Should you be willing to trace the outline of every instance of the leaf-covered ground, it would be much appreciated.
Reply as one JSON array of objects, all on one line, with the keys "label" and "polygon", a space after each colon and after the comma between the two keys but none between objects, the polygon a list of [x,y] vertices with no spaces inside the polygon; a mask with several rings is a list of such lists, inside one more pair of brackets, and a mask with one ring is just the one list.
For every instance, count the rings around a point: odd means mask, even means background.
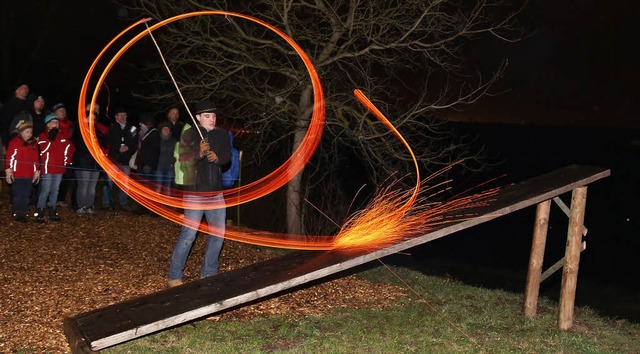
[{"label": "leaf-covered ground", "polygon": [[[161,218],[129,213],[114,215],[108,211],[100,211],[95,216],[79,215],[66,208],[60,208],[61,222],[29,223],[25,224],[13,220],[5,184],[0,197],[0,224],[3,228],[0,249],[0,352],[13,352],[21,350],[40,352],[69,352],[69,347],[62,331],[63,318],[161,290],[166,286],[166,273],[172,248],[179,231],[179,226]],[[390,285],[370,283],[355,276],[346,276],[213,317],[217,321],[236,320],[271,314],[284,314],[299,316],[324,313],[335,307],[363,308],[384,306],[403,295],[403,290]],[[279,252],[227,240],[220,259],[221,271],[238,268],[260,261],[279,256]],[[205,237],[198,237],[185,271],[185,281],[196,279],[204,250]]]}]

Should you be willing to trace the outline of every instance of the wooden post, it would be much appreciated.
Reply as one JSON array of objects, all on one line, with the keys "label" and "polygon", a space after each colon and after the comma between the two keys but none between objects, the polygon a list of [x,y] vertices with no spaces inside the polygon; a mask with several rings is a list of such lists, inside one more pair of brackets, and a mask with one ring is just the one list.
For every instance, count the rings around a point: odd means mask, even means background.
[{"label": "wooden post", "polygon": [[580,187],[573,190],[565,255],[565,261],[561,286],[559,310],[558,325],[561,330],[567,330],[571,328],[572,324],[576,291],[582,233],[582,228],[586,203],[587,187]]},{"label": "wooden post", "polygon": [[547,200],[538,204],[536,210],[536,214],[531,251],[525,288],[524,299],[524,304],[523,311],[525,316],[532,317],[536,316],[538,298],[540,285],[540,279],[543,263],[548,226],[551,200]]}]

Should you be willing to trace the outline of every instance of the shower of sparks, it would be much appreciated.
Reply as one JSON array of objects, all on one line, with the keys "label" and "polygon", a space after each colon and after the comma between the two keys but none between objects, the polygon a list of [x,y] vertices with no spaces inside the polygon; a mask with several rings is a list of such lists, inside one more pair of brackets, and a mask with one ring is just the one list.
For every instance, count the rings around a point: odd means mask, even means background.
[{"label": "shower of sparks", "polygon": [[[125,29],[106,45],[91,65],[82,87],[79,102],[79,127],[92,155],[116,184],[141,205],[161,216],[182,225],[210,234],[223,234],[221,230],[202,222],[186,221],[179,209],[212,209],[242,204],[260,198],[283,186],[303,169],[317,148],[323,131],[325,118],[324,96],[319,77],[310,59],[293,39],[272,25],[251,16],[225,11],[199,11],[180,15],[161,21],[137,34],[112,56],[97,80],[91,100],[91,112],[99,91],[108,74],[120,57],[134,44],[152,32],[175,21],[198,16],[219,15],[242,18],[263,26],[277,34],[293,48],[304,63],[310,76],[314,94],[314,108],[308,130],[301,144],[282,165],[261,179],[243,186],[219,192],[188,192],[172,189],[166,194],[156,192],[155,184],[139,176],[125,174],[104,155],[97,142],[93,116],[86,117],[85,106],[88,90],[94,70],[109,48],[126,33],[150,19],[143,19]],[[368,99],[359,89],[353,92],[359,101],[401,140],[413,157],[416,170],[416,186],[409,190],[393,189],[393,185],[380,191],[365,209],[358,211],[347,220],[337,235],[296,235],[249,229],[236,226],[227,226],[224,234],[227,239],[264,246],[294,249],[315,250],[379,249],[396,243],[406,238],[423,234],[441,224],[460,220],[468,216],[461,214],[462,210],[486,204],[497,190],[493,189],[485,192],[440,203],[430,203],[428,199],[439,193],[438,187],[445,188],[443,184],[427,185],[431,180],[452,168],[454,163],[421,182],[417,161],[408,143],[385,116]],[[224,196],[224,205],[211,201],[212,197],[220,193]]]}]

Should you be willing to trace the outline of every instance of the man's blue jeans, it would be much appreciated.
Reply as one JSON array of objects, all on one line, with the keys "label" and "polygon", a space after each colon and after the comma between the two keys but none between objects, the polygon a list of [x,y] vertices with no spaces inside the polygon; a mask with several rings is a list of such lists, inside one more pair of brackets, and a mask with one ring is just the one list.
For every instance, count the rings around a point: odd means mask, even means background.
[{"label": "man's blue jeans", "polygon": [[174,168],[173,164],[169,166],[159,166],[156,172],[156,181],[157,185],[156,188],[156,192],[161,193],[166,195],[170,195],[169,188],[171,188],[175,175]]},{"label": "man's blue jeans", "polygon": [[44,174],[40,176],[38,196],[37,205],[36,205],[38,209],[43,209],[48,206],[52,207],[56,206],[59,190],[60,184],[61,183],[63,174]]},{"label": "man's blue jeans", "polygon": [[[208,277],[217,274],[218,270],[218,259],[223,245],[226,214],[226,208],[206,210],[185,210],[184,215],[185,219],[192,220],[200,222],[204,214],[209,225],[219,228],[223,232],[215,235],[211,234],[208,238],[203,262],[200,269],[200,278]],[[182,225],[181,231],[173,251],[169,272],[168,276],[169,280],[182,280],[186,262],[197,234],[197,230]],[[223,201],[222,195],[217,196],[208,200],[212,202]],[[190,198],[189,196],[184,198]]]}]

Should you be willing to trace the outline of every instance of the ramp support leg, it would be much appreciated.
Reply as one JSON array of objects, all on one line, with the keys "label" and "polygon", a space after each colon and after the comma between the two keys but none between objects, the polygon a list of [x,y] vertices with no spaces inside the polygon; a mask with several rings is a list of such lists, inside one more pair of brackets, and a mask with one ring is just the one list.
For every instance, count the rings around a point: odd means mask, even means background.
[{"label": "ramp support leg", "polygon": [[584,222],[584,215],[586,203],[587,187],[580,187],[573,190],[572,195],[569,223],[562,280],[561,285],[559,310],[558,327],[562,330],[567,330],[571,328],[572,324],[578,273],[582,233],[582,226]]},{"label": "ramp support leg", "polygon": [[536,214],[531,251],[526,282],[525,287],[523,312],[526,317],[533,317],[536,315],[538,298],[540,285],[540,279],[542,270],[544,255],[548,227],[550,210],[551,200],[547,200],[538,204],[536,210]]}]

